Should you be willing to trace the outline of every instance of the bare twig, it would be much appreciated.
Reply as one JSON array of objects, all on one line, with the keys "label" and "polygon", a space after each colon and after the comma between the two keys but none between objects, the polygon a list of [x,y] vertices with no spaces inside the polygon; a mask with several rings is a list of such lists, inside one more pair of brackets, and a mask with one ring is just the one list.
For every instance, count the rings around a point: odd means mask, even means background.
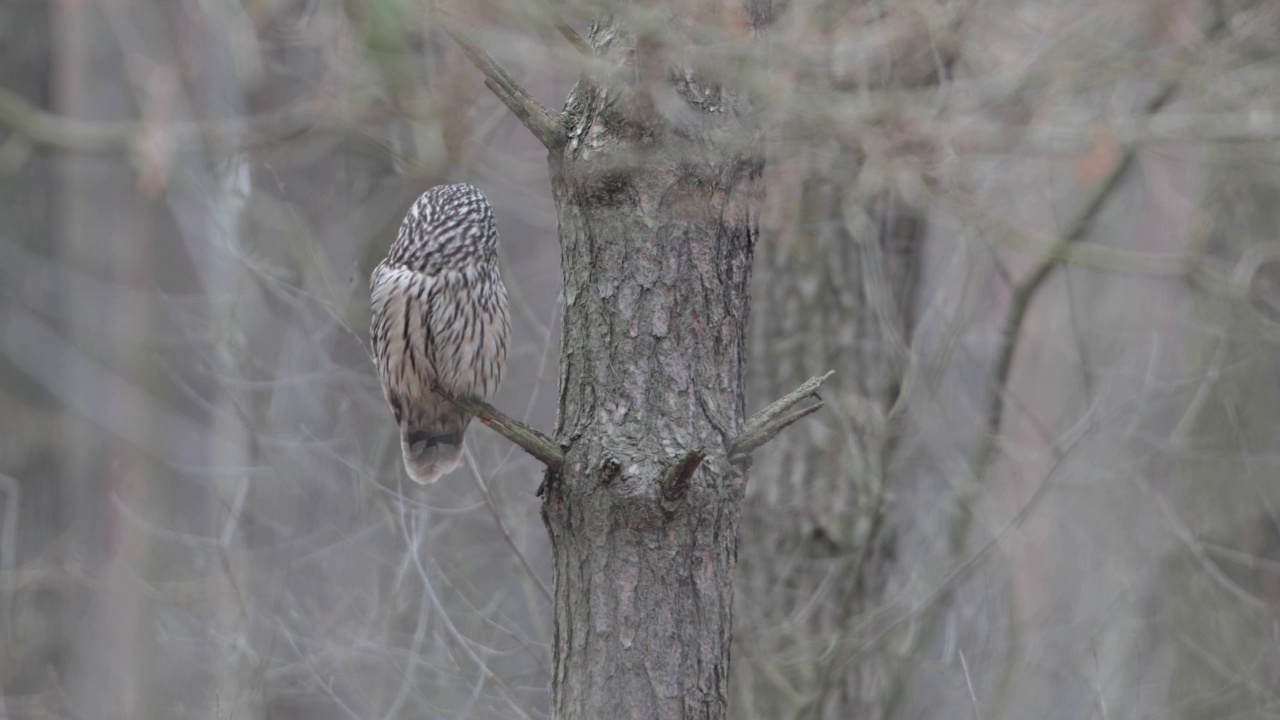
[{"label": "bare twig", "polygon": [[[421,518],[415,518],[411,524],[402,504],[400,510],[400,522],[403,537],[408,547],[407,552],[418,573],[422,586],[446,629],[457,645],[472,660],[480,674],[484,675],[487,680],[496,684],[501,690],[502,697],[520,717],[528,720],[529,716],[510,696],[510,692],[503,680],[494,674],[485,658],[481,658],[472,647],[471,640],[460,632],[440,598],[422,560],[424,538],[421,532]],[[453,651],[446,647],[446,651],[453,655]],[[456,654],[453,661],[457,663]]]},{"label": "bare twig", "polygon": [[[992,384],[988,394],[986,416],[986,432],[973,465],[975,477],[982,481],[993,458],[1005,404],[1005,393],[1012,367],[1013,357],[1021,335],[1022,326],[1032,301],[1042,285],[1067,256],[1069,247],[1086,236],[1097,216],[1135,161],[1138,146],[1129,143],[1124,149],[1106,177],[1099,183],[1080,206],[1060,237],[1032,270],[1016,285],[1003,326],[995,361]],[[1143,117],[1156,113],[1173,97],[1180,85],[1180,78],[1175,77],[1167,80],[1143,108]]]},{"label": "bare twig", "polygon": [[815,404],[772,420],[754,431],[749,431],[744,433],[736,439],[730,449],[729,458],[736,460],[746,456],[762,445],[776,437],[783,429],[825,406],[825,402],[819,400]]},{"label": "bare twig", "polygon": [[558,115],[539,103],[526,91],[499,65],[495,59],[473,42],[468,33],[452,21],[447,24],[447,31],[471,61],[486,77],[486,85],[537,138],[550,152],[559,149],[567,141],[567,129]]},{"label": "bare twig", "polygon": [[975,720],[982,720],[982,715],[980,711],[974,688],[966,660],[962,648],[959,652],[959,657],[964,675],[966,684],[973,709]]},{"label": "bare twig", "polygon": [[550,4],[547,0],[532,0],[538,11],[576,50],[585,55],[592,55],[593,51],[589,44],[576,32]]},{"label": "bare twig", "polygon": [[704,445],[690,451],[668,469],[664,476],[663,483],[664,496],[669,500],[679,499],[687,490],[693,475],[707,455],[707,449]]},{"label": "bare twig", "polygon": [[0,88],[0,124],[31,143],[66,150],[90,153],[134,152],[149,130],[161,129],[179,146],[188,144],[201,137],[215,139],[238,148],[248,148],[290,138],[312,129],[331,126],[344,127],[348,122],[342,118],[350,116],[327,111],[321,103],[308,101],[262,115],[221,120],[183,121],[173,122],[150,128],[142,121],[109,121],[81,120],[43,110],[10,91]]},{"label": "bare twig", "polygon": [[999,546],[1007,536],[1021,526],[1047,495],[1059,470],[1079,444],[1112,417],[1117,416],[1144,398],[1134,397],[1098,416],[1087,415],[1054,442],[1048,443],[1054,460],[1032,494],[1009,521],[980,548],[959,563],[934,586],[914,601],[907,598],[907,593],[901,594],[902,600],[896,600],[886,605],[886,610],[894,611],[893,605],[904,604],[908,605],[869,638],[853,648],[855,634],[868,626],[870,619],[858,627],[848,628],[829,645],[822,660],[832,663],[828,673],[843,672],[861,660],[902,626],[930,610]]},{"label": "bare twig", "polygon": [[476,461],[469,448],[464,447],[464,455],[467,466],[471,473],[473,478],[483,495],[487,506],[506,542],[516,556],[526,573],[535,583],[545,599],[550,603],[554,603],[554,599],[550,590],[540,576],[533,569],[531,564],[509,531]]},{"label": "bare twig", "polygon": [[474,416],[487,426],[524,450],[544,464],[553,472],[558,472],[563,462],[563,451],[549,438],[533,428],[502,413],[485,402],[473,397],[457,397],[443,390],[438,384],[431,390],[465,412]]},{"label": "bare twig", "polygon": [[1233,581],[1208,555],[1203,544],[1196,536],[1194,532],[1178,514],[1166,497],[1155,491],[1148,480],[1139,473],[1133,473],[1130,478],[1144,495],[1151,500],[1162,517],[1170,533],[1185,546],[1188,552],[1206,574],[1210,578],[1221,588],[1249,608],[1260,609],[1268,607],[1267,603]]},{"label": "bare twig", "polygon": [[[823,407],[825,403],[816,394],[817,390],[835,371],[829,371],[825,375],[811,378],[792,392],[776,401],[749,419],[743,432],[730,443],[729,456],[732,461],[743,458],[762,445],[775,437],[779,432],[795,422]],[[815,404],[791,413],[786,412],[803,400],[811,397],[818,399]]]},{"label": "bare twig", "polygon": [[70,150],[89,152],[114,152],[132,149],[139,129],[139,122],[96,122],[77,120],[45,111],[36,107],[12,92],[0,88],[0,123],[35,143]]},{"label": "bare twig", "polygon": [[754,415],[747,421],[743,436],[749,434],[775,419],[805,398],[812,396],[816,397],[816,390],[835,373],[833,369],[822,376],[810,378],[802,384],[795,390],[779,399]]}]

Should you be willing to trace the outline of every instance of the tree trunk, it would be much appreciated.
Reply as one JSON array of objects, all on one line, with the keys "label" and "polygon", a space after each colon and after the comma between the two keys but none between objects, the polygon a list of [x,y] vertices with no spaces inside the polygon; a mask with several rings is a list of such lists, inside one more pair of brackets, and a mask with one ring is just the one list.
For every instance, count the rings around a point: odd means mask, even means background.
[{"label": "tree trunk", "polygon": [[[662,50],[611,21],[594,27],[590,40],[600,56],[618,71],[606,82],[584,77],[567,102],[568,143],[550,158],[560,229],[565,304],[557,440],[567,449],[562,473],[548,479],[543,512],[554,553],[556,622],[552,698],[553,718],[723,718],[726,713],[737,524],[744,485],[744,472],[728,462],[726,448],[743,426],[743,369],[749,283],[760,193],[758,145],[743,96],[682,68]],[[705,446],[706,458],[690,475],[680,471],[690,451]]]}]

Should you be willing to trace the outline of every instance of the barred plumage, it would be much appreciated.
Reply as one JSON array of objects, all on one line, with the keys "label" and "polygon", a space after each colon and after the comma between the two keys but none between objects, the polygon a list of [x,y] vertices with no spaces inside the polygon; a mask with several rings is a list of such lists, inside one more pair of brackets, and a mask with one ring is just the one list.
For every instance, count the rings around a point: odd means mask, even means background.
[{"label": "barred plumage", "polygon": [[480,191],[467,184],[436,186],[420,196],[403,221],[397,239],[371,276],[372,346],[379,377],[401,432],[401,443],[405,466],[412,479],[429,484],[456,467],[461,456],[463,435],[471,418],[431,391],[435,384],[455,395],[491,399],[497,389],[506,357],[509,328],[507,293],[497,267],[497,229],[491,205]]}]

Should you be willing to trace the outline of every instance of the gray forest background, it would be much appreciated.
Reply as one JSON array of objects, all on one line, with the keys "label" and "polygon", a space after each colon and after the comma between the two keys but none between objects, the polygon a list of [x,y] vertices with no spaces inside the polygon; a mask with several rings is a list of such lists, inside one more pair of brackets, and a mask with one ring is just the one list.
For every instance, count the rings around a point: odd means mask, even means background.
[{"label": "gray forest background", "polygon": [[[1280,5],[1268,2],[955,0],[778,1],[748,77],[770,139],[752,306],[749,411],[830,368],[826,407],[757,453],[741,527],[730,718],[1266,718],[1280,715]],[[550,553],[538,511],[539,465],[481,427],[470,431],[466,466],[424,491],[406,486],[393,426],[367,355],[368,277],[416,194],[439,182],[474,182],[496,205],[515,341],[497,407],[549,430],[556,410],[560,279],[555,219],[543,148],[503,107],[440,26],[440,10],[409,0],[8,0],[0,5],[0,718],[546,718],[551,660]],[[535,0],[486,0],[451,11],[542,103],[559,108],[583,64]],[[556,12],[585,32],[600,3],[551,0]],[[697,19],[713,30],[729,13],[703,12]]]}]

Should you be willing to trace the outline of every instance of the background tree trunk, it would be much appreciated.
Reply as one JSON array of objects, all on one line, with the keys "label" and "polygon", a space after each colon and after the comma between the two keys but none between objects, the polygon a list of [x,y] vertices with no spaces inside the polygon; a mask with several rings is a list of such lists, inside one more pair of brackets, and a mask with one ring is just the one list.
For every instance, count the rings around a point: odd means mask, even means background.
[{"label": "background tree trunk", "polygon": [[[756,454],[743,512],[737,603],[738,618],[733,679],[734,716],[742,718],[873,718],[886,716],[890,671],[882,652],[853,657],[883,623],[867,622],[881,601],[894,565],[894,538],[887,507],[893,482],[890,465],[902,422],[896,404],[908,369],[926,234],[925,214],[898,186],[919,184],[921,144],[903,142],[914,134],[908,112],[889,111],[848,131],[820,113],[782,116],[770,145],[766,184],[770,191],[755,268],[748,393],[760,405],[814,374],[837,371],[823,388],[824,412],[788,433],[787,439]],[[888,92],[933,85],[949,61],[949,44],[942,32],[929,39],[906,8],[880,13],[841,2],[789,6],[773,30],[792,50],[771,69],[832,104],[860,92]],[[856,42],[872,36],[893,38],[889,43]],[[942,46],[937,54],[929,52],[931,41]]]},{"label": "background tree trunk", "polygon": [[[727,461],[727,444],[742,429],[744,408],[742,386],[752,253],[757,231],[760,161],[745,99],[719,82],[675,71],[683,81],[668,83],[668,69],[676,59],[615,23],[596,26],[590,41],[619,72],[606,83],[583,78],[566,103],[570,142],[550,159],[561,237],[565,306],[557,439],[568,448],[562,476],[549,478],[543,512],[554,554],[556,623],[551,707],[554,718],[722,718],[726,714],[737,523],[745,476]],[[672,468],[698,446],[709,454],[689,479],[673,477]],[[619,82],[633,72],[640,78],[639,86]]]},{"label": "background tree trunk", "polygon": [[[763,399],[827,367],[837,371],[822,393],[827,405],[822,417],[793,430],[787,441],[758,452],[743,512],[748,531],[742,536],[738,605],[741,617],[734,698],[743,718],[876,718],[884,693],[873,662],[849,663],[851,632],[860,616],[879,601],[893,546],[883,532],[890,455],[895,434],[885,415],[896,398],[909,359],[902,339],[909,337],[925,222],[889,188],[865,206],[852,188],[861,162],[846,148],[827,153],[790,200],[798,220],[761,245],[756,267],[757,312],[752,334],[752,392]],[[851,208],[865,212],[862,223],[846,223]],[[846,651],[829,655],[835,642]]]}]

